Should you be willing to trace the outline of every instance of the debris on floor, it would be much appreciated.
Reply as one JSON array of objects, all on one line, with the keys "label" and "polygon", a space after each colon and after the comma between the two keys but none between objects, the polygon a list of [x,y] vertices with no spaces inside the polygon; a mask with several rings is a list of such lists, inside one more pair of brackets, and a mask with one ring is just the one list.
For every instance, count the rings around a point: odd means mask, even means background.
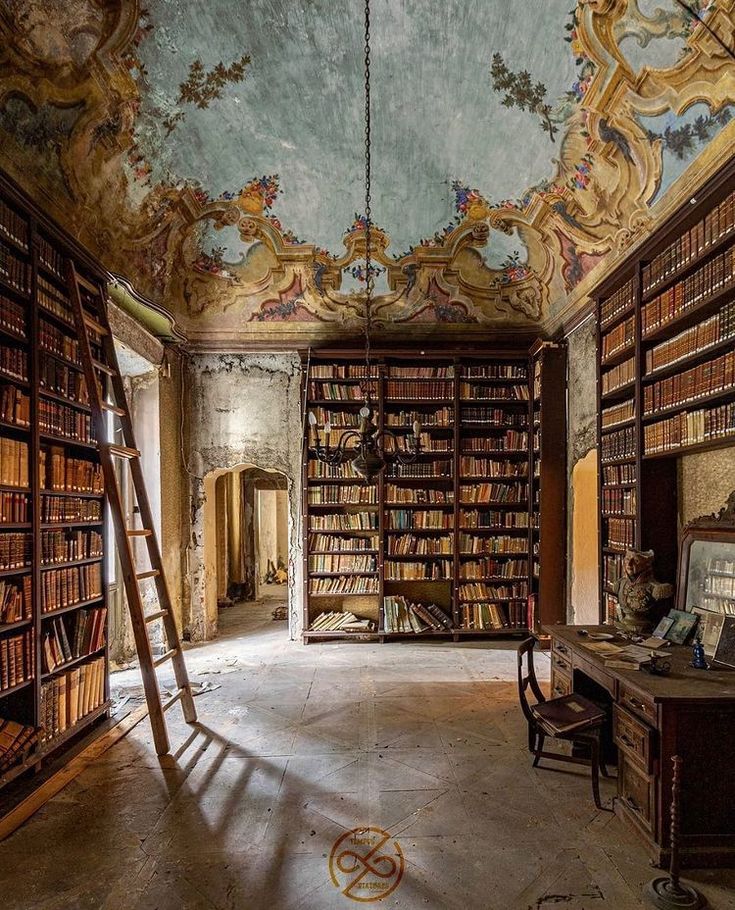
[{"label": "debris on floor", "polygon": [[272,619],[275,621],[285,621],[288,619],[288,615],[287,606],[283,605],[280,605],[272,610]]}]

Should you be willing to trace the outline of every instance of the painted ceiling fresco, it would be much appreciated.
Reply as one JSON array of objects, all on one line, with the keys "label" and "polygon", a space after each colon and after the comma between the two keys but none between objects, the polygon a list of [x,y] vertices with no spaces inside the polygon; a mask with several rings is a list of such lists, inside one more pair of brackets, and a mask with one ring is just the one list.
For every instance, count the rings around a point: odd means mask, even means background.
[{"label": "painted ceiling fresco", "polygon": [[[361,0],[211,0],[207,4],[168,0],[0,0],[0,163],[142,293],[168,309],[189,339],[203,345],[300,342],[338,336],[361,327],[364,283],[362,21]],[[373,214],[377,236],[375,316],[384,330],[424,334],[547,327],[580,301],[591,277],[640,237],[684,182],[675,183],[694,160],[711,169],[725,156],[735,134],[735,63],[721,45],[735,47],[735,0],[689,0],[689,12],[676,0],[578,0],[543,0],[372,0],[373,150]]]}]

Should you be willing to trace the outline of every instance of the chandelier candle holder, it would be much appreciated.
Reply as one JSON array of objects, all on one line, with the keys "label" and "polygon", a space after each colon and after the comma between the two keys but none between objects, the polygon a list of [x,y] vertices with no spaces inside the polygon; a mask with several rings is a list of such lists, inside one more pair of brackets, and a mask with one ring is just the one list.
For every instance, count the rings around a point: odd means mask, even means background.
[{"label": "chandelier candle holder", "polygon": [[[414,421],[411,432],[406,439],[407,447],[404,448],[398,436],[391,429],[380,430],[374,422],[370,399],[366,396],[364,403],[359,412],[359,424],[357,428],[345,430],[334,447],[330,445],[331,425],[328,419],[324,426],[326,445],[322,444],[319,426],[315,414],[310,411],[308,416],[309,424],[316,432],[315,453],[318,460],[330,466],[339,466],[346,462],[350,464],[353,470],[369,484],[382,472],[390,461],[404,465],[414,463],[421,451],[420,437],[422,426],[418,420]],[[393,451],[387,451],[385,445],[386,438],[393,441]]]}]

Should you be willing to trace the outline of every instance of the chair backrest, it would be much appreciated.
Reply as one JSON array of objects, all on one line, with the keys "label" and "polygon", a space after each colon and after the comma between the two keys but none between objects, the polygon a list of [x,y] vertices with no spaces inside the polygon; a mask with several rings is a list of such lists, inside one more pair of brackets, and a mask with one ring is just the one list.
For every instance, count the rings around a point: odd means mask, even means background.
[{"label": "chair backrest", "polygon": [[520,643],[517,649],[518,682],[519,694],[519,699],[524,715],[528,721],[533,720],[526,691],[530,688],[537,702],[542,702],[546,700],[541,690],[536,677],[533,659],[533,650],[537,640],[532,636]]}]

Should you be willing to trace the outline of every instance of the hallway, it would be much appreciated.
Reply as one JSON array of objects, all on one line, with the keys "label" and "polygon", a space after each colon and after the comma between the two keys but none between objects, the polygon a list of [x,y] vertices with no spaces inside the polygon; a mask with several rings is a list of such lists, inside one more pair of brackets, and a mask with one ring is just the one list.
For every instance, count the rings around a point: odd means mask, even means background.
[{"label": "hallway", "polygon": [[[330,879],[329,852],[347,830],[370,825],[384,829],[399,845],[406,863],[402,879],[381,907],[540,910],[561,903],[570,910],[642,908],[635,895],[652,873],[636,842],[612,815],[595,811],[586,774],[532,770],[515,689],[515,653],[479,643],[457,646],[431,643],[304,645],[287,641],[284,623],[270,620],[277,598],[239,605],[222,612],[220,639],[186,650],[193,683],[216,686],[196,698],[201,725],[189,731],[176,711],[170,712],[176,754],[158,765],[146,721],[142,722],[0,847],[0,890],[5,910],[246,910],[300,908],[319,910],[355,906]],[[735,884],[734,872],[696,873],[715,910],[730,910],[735,904],[715,882]],[[113,687],[135,692],[135,672],[114,675]],[[604,782],[603,799],[610,800],[615,784]],[[549,663],[543,654],[537,661],[545,677]],[[34,864],[22,862],[34,850]]]}]

